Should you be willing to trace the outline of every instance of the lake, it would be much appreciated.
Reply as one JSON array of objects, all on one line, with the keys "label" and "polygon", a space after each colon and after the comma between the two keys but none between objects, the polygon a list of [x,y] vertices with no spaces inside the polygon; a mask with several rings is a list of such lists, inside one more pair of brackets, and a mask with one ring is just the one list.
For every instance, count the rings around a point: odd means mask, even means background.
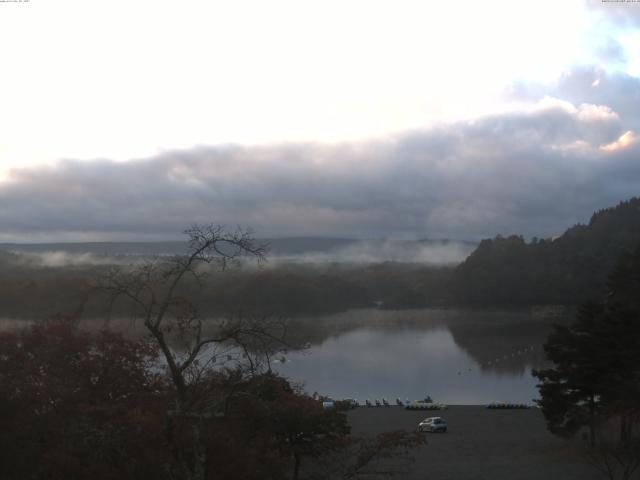
[{"label": "lake", "polygon": [[[544,366],[543,345],[554,321],[565,323],[563,318],[542,316],[527,310],[483,310],[437,309],[402,310],[360,309],[330,315],[295,318],[290,321],[291,340],[298,345],[308,343],[309,349],[292,350],[276,357],[272,363],[274,369],[311,393],[315,392],[335,398],[355,398],[360,402],[385,398],[392,402],[398,397],[402,399],[422,399],[429,395],[436,402],[463,405],[474,405],[500,401],[516,403],[530,403],[539,396],[531,369]],[[141,325],[136,328],[126,319],[110,324],[135,338],[145,332]],[[3,320],[0,327],[9,330],[25,325],[30,322]],[[82,326],[90,328],[105,326],[103,320],[85,320]]]},{"label": "lake", "polygon": [[310,347],[303,351],[288,352],[273,368],[293,381],[302,383],[308,393],[316,392],[336,398],[355,398],[362,403],[366,399],[421,399],[429,395],[436,402],[465,405],[489,403],[495,401],[530,403],[539,396],[531,369],[545,365],[542,345],[551,328],[551,319],[538,317],[529,311],[418,310],[408,311],[388,311],[371,309],[346,312],[335,315],[296,320],[297,328],[308,327],[307,336],[312,339]]}]

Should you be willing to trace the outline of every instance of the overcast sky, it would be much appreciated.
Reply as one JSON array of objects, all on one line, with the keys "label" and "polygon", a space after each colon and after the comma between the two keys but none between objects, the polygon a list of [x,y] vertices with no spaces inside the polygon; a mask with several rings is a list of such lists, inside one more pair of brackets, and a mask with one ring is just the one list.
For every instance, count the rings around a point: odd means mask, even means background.
[{"label": "overcast sky", "polygon": [[498,234],[555,235],[577,222],[586,222],[592,211],[640,194],[640,4],[590,1],[319,1],[173,1],[25,0],[0,3],[0,241],[129,240],[173,239],[194,221],[250,226],[262,237],[305,235],[375,237],[480,239]]}]

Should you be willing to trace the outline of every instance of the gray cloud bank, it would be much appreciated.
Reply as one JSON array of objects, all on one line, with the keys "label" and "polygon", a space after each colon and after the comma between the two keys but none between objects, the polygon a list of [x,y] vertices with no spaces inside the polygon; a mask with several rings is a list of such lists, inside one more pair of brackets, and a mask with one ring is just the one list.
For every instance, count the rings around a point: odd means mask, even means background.
[{"label": "gray cloud bank", "polygon": [[[640,193],[640,145],[636,140],[622,148],[602,148],[640,124],[640,80],[626,76],[610,76],[594,69],[581,69],[565,77],[552,94],[569,102],[547,99],[533,109],[407,133],[386,139],[355,143],[329,144],[300,143],[249,147],[236,146],[200,147],[130,162],[61,160],[56,166],[14,170],[11,178],[0,185],[0,239],[11,241],[77,239],[145,240],[179,238],[179,232],[196,221],[251,226],[259,237],[307,235],[373,237],[476,239],[510,233],[544,236],[555,235],[574,223],[587,220],[591,212]],[[515,97],[541,99],[542,92],[531,86],[519,86],[513,93]]]}]

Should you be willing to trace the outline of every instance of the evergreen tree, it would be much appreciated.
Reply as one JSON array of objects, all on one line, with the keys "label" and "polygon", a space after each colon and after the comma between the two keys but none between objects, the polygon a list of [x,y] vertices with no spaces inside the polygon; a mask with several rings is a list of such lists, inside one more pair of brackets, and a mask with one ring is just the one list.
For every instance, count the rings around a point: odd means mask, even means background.
[{"label": "evergreen tree", "polygon": [[557,326],[545,345],[545,351],[550,361],[554,364],[553,368],[533,372],[540,380],[541,405],[549,430],[559,435],[572,436],[582,427],[590,426],[591,443],[595,442],[595,430],[598,418],[603,419],[620,418],[620,443],[625,444],[631,440],[633,425],[640,417],[640,246],[632,253],[626,253],[621,256],[609,278],[607,294],[602,303],[584,305],[579,312],[576,323],[568,327]]},{"label": "evergreen tree", "polygon": [[548,359],[554,364],[554,368],[532,372],[542,382],[539,386],[541,397],[539,402],[550,431],[561,436],[571,437],[583,426],[589,426],[591,444],[595,441],[596,414],[601,410],[602,379],[605,374],[602,370],[599,357],[601,353],[595,327],[603,313],[603,306],[596,304],[588,304],[581,308],[578,315],[577,323],[569,327],[556,326],[554,331],[549,337],[544,347]]}]

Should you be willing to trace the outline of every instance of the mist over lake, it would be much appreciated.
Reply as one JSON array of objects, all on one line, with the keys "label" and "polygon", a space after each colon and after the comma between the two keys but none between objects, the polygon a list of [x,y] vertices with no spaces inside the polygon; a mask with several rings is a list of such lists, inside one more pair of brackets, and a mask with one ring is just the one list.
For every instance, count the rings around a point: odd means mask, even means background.
[{"label": "mist over lake", "polygon": [[299,319],[293,323],[304,329],[303,324],[317,333],[307,350],[290,352],[275,361],[274,369],[296,382],[301,382],[309,393],[316,392],[336,398],[355,398],[362,402],[366,399],[421,399],[429,395],[436,401],[451,404],[483,404],[495,401],[531,403],[538,395],[530,369],[540,367],[543,362],[542,343],[550,328],[550,321],[521,310],[505,311],[442,310],[432,309],[393,311],[366,309],[313,318]]}]

